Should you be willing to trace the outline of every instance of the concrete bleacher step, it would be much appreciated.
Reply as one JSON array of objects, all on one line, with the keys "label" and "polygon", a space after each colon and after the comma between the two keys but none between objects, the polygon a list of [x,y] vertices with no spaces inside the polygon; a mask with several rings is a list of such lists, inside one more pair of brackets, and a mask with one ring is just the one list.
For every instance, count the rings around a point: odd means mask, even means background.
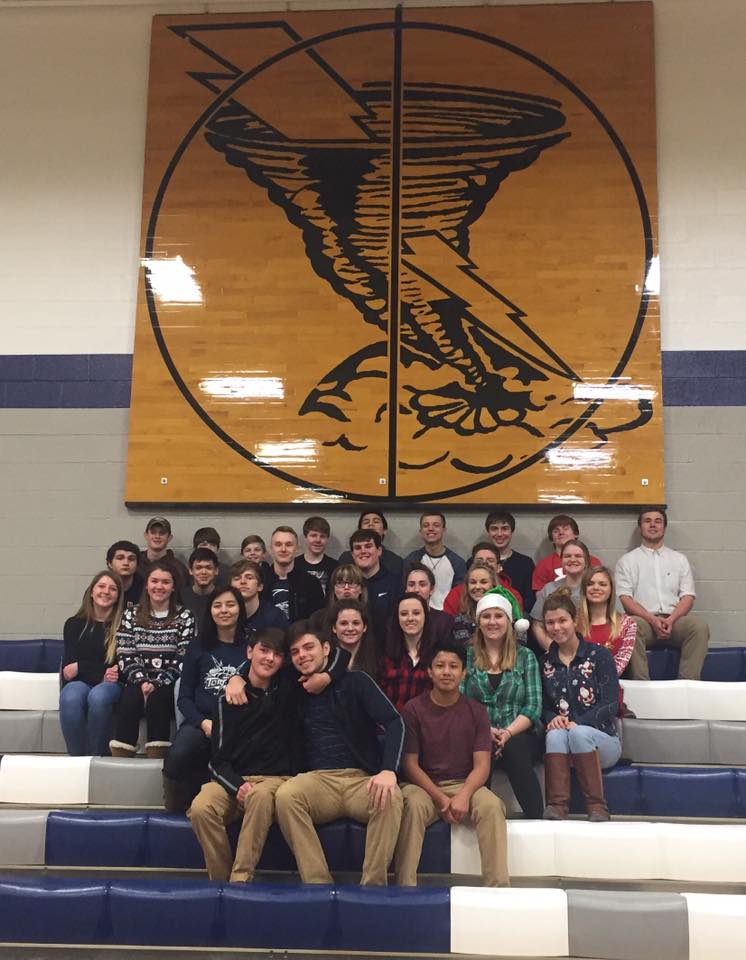
[{"label": "concrete bleacher step", "polygon": [[0,942],[203,948],[228,948],[429,954],[455,953],[497,957],[594,957],[603,960],[710,960],[737,957],[746,936],[746,898],[718,895],[585,890],[448,888],[364,888],[344,886],[224,885],[198,881],[27,879],[0,877]]}]

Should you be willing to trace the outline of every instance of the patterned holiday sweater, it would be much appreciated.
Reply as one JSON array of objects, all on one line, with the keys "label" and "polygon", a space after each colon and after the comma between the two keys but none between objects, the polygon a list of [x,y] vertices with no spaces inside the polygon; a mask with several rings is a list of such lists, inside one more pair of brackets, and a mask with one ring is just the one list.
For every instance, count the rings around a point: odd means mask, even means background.
[{"label": "patterned holiday sweater", "polygon": [[129,608],[124,611],[116,639],[116,652],[121,682],[139,685],[147,681],[157,686],[172,685],[179,677],[186,648],[195,635],[195,621],[193,613],[184,607],[171,619],[149,617],[146,626],[140,626],[135,622],[136,608]]},{"label": "patterned holiday sweater", "polygon": [[543,721],[548,724],[558,714],[578,724],[594,727],[611,736],[616,736],[614,720],[618,707],[619,686],[613,655],[604,647],[590,643],[578,636],[579,644],[575,657],[569,665],[565,665],[560,659],[558,646],[553,643],[542,659],[541,669],[544,694]]}]

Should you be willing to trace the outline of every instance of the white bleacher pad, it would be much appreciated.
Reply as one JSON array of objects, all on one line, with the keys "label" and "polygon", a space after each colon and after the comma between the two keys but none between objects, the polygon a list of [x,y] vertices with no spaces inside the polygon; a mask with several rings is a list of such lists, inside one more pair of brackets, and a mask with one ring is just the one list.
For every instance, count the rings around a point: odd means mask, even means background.
[{"label": "white bleacher pad", "polygon": [[20,804],[52,805],[87,804],[89,797],[89,780],[91,757],[74,757],[23,755],[5,755],[0,762],[0,802]]},{"label": "white bleacher pad", "polygon": [[746,828],[741,824],[692,824],[660,823],[655,825],[659,833],[660,855],[660,879],[670,880],[725,883],[730,882],[746,883]]},{"label": "white bleacher pad", "polygon": [[625,703],[636,715],[638,719],[695,719],[689,712],[689,688],[695,681],[682,680],[672,681],[641,681],[621,680]]},{"label": "white bleacher pad", "polygon": [[746,942],[746,896],[714,894],[682,893],[687,902],[689,937],[689,960],[723,960],[742,956]]},{"label": "white bleacher pad", "polygon": [[555,822],[555,876],[582,879],[648,880],[657,878],[660,862],[657,824],[644,822],[618,822],[592,823],[586,820]]},{"label": "white bleacher pad", "polygon": [[[511,876],[556,876],[555,859],[555,826],[551,821],[511,820],[508,824],[508,867]],[[481,861],[475,828],[469,824],[456,824],[451,827],[451,874],[467,876],[481,876]]]},{"label": "white bleacher pad", "polygon": [[451,892],[451,952],[487,956],[536,957],[567,957],[569,952],[567,895],[564,890],[452,887]]},{"label": "white bleacher pad", "polygon": [[746,721],[746,683],[740,682],[722,682],[688,681],[691,685],[688,692],[690,713],[693,718],[714,721]]},{"label": "white bleacher pad", "polygon": [[7,710],[26,710],[41,711],[58,709],[60,692],[58,675],[54,673],[29,673],[10,671],[0,671],[0,709]]},{"label": "white bleacher pad", "polygon": [[621,684],[626,704],[636,715],[638,719],[677,720],[746,721],[746,682],[712,682],[688,680],[664,681],[636,681],[622,680]]},{"label": "white bleacher pad", "polygon": [[557,876],[556,855],[556,825],[553,821],[530,820],[508,822],[508,862],[510,875],[517,877],[540,877]]}]

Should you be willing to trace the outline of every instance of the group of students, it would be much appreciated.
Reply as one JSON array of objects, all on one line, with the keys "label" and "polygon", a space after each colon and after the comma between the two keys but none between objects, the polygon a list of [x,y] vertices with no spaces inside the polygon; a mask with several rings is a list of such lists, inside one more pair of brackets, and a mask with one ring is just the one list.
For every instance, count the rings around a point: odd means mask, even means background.
[{"label": "group of students", "polygon": [[[363,883],[384,883],[392,856],[398,883],[414,884],[424,828],[438,816],[453,824],[470,815],[478,832],[485,884],[507,884],[504,806],[485,786],[495,765],[504,769],[526,818],[568,816],[571,755],[590,819],[608,819],[600,770],[617,762],[621,749],[613,720],[623,709],[618,681],[634,650],[637,621],[619,611],[611,572],[594,561],[577,536],[568,537],[551,560],[554,579],[530,600],[531,634],[522,615],[527,599],[504,571],[516,554],[497,545],[508,514],[491,514],[485,525],[490,538],[475,545],[468,565],[441,549],[446,520],[439,512],[421,517],[424,547],[398,566],[392,553],[385,568],[385,517],[377,510],[362,514],[347,557],[327,559],[328,522],[312,517],[303,525],[306,549],[300,558],[293,529],[280,526],[272,535],[268,565],[262,540],[255,534],[243,540],[242,558],[227,569],[218,561],[219,537],[211,527],[197,531],[187,569],[169,553],[170,523],[153,517],[146,531],[146,550],[121,540],[108,550],[107,569],[92,579],[78,614],[65,624],[60,719],[70,753],[135,756],[140,718],[146,717],[148,756],[164,758],[164,791],[167,809],[188,810],[213,879],[250,880],[273,816],[293,849],[304,882],[328,882],[328,874],[314,826],[345,814],[368,824]],[[240,815],[245,819],[235,863],[230,854],[224,826]],[[546,810],[534,766],[545,748]],[[175,705],[182,720],[172,744],[170,734]],[[448,578],[437,572],[447,560]]]}]

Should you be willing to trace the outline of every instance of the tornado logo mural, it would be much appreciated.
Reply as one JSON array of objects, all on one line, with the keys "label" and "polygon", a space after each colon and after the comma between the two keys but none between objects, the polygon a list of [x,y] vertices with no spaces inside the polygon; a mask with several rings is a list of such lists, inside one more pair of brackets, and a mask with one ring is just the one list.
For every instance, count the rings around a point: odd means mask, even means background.
[{"label": "tornado logo mural", "polygon": [[[604,112],[576,83],[530,51],[468,23],[498,11],[450,11],[438,20],[407,18],[399,11],[383,17],[350,13],[346,27],[324,15],[158,21],[153,47],[179,44],[183,66],[173,88],[200,105],[145,202],[143,317],[180,399],[223,446],[239,485],[221,500],[395,500],[633,502],[661,490],[653,465],[634,463],[632,436],[660,445],[659,352],[650,202],[632,155]],[[158,295],[159,274],[176,260],[201,293],[190,302]]]}]

